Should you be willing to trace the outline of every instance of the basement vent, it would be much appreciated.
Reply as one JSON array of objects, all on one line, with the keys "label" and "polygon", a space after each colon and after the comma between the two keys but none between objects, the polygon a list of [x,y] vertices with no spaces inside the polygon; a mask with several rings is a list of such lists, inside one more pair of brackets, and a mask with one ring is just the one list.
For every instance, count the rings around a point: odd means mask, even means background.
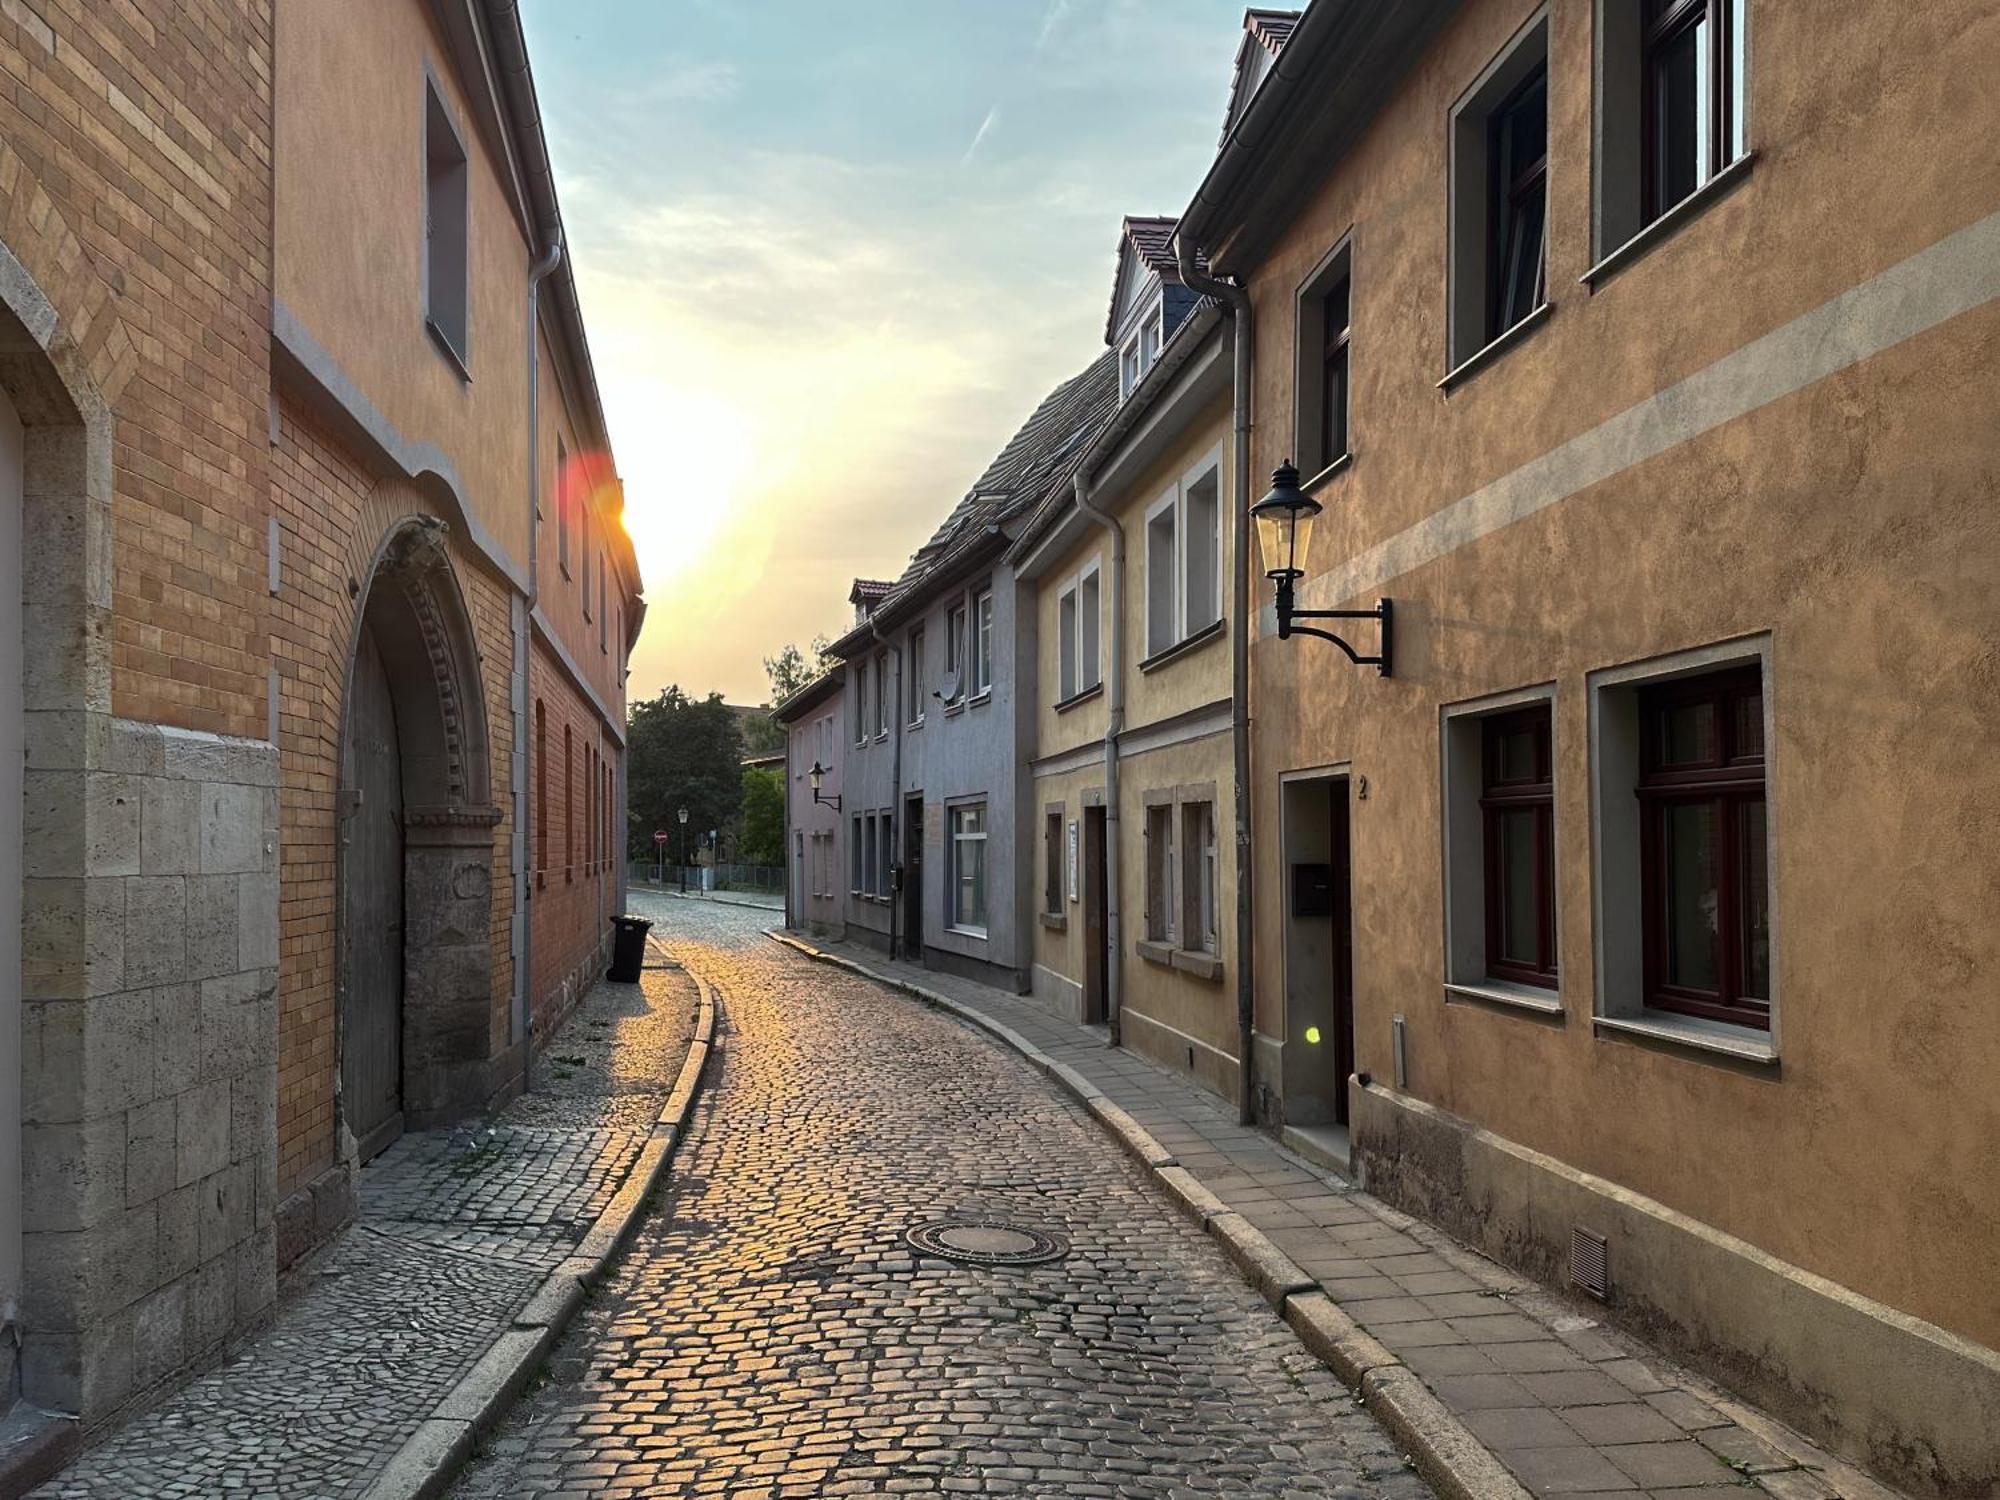
[{"label": "basement vent", "polygon": [[1599,1301],[1606,1301],[1608,1296],[1607,1243],[1605,1237],[1580,1227],[1573,1227],[1570,1251],[1570,1282]]}]

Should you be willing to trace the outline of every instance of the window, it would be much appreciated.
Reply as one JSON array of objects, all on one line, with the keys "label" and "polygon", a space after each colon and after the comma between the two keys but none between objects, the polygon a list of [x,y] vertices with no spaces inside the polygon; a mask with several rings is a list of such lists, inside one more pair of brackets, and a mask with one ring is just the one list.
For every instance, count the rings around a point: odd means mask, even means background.
[{"label": "window", "polygon": [[878,884],[876,894],[885,898],[892,894],[894,865],[893,822],[891,813],[885,810],[878,814],[877,828],[880,846],[877,868]]},{"label": "window", "polygon": [[564,577],[570,576],[570,534],[573,521],[572,512],[572,492],[567,446],[559,433],[556,444],[556,463],[555,490],[557,517],[558,563]]},{"label": "window", "polygon": [[594,747],[586,747],[584,754],[584,787],[585,797],[583,845],[584,861],[587,871],[594,868],[597,856],[597,838],[596,821],[597,799],[595,752]]},{"label": "window", "polygon": [[1163,302],[1156,302],[1143,316],[1140,324],[1128,337],[1121,351],[1120,368],[1120,388],[1121,400],[1128,397],[1155,363],[1164,342],[1163,329],[1164,309]]},{"label": "window", "polygon": [[1063,893],[1064,811],[1057,807],[1045,813],[1044,851],[1045,869],[1044,910],[1048,915],[1057,916],[1063,915]]},{"label": "window", "polygon": [[946,667],[948,682],[947,702],[961,701],[966,694],[967,608],[963,603],[952,605],[947,615],[947,648]]},{"label": "window", "polygon": [[1172,947],[1176,937],[1175,908],[1175,875],[1174,810],[1171,801],[1147,806],[1145,827],[1147,888],[1146,936],[1151,941]]},{"label": "window", "polygon": [[974,604],[974,631],[972,639],[972,690],[975,695],[988,692],[992,688],[994,671],[993,650],[994,603],[992,591],[983,589],[976,597]]},{"label": "window", "polygon": [[581,599],[583,617],[587,624],[593,617],[592,571],[591,566],[592,545],[591,532],[591,512],[587,502],[578,506],[579,518],[581,573]]},{"label": "window", "polygon": [[1183,946],[1212,954],[1218,951],[1216,898],[1217,884],[1217,854],[1214,810],[1212,801],[1191,801],[1182,804],[1183,900],[1185,914],[1181,931]]},{"label": "window", "polygon": [[549,860],[548,758],[545,704],[538,698],[535,705],[535,734],[534,749],[535,771],[535,818],[538,883],[545,883]]},{"label": "window", "polygon": [[880,894],[878,862],[879,847],[877,833],[877,814],[869,813],[863,818],[863,875],[861,888],[864,893],[871,896]]},{"label": "window", "polygon": [[1058,604],[1059,700],[1067,700],[1101,685],[1101,568],[1098,559],[1091,560],[1061,593]]},{"label": "window", "polygon": [[1546,299],[1547,53],[1548,20],[1545,12],[1533,20],[1452,110],[1450,216],[1450,362],[1455,369],[1544,305]]},{"label": "window", "polygon": [[1351,246],[1344,240],[1307,279],[1299,295],[1298,334],[1297,406],[1295,448],[1302,473],[1315,476],[1349,451],[1349,345],[1351,298]]},{"label": "window", "polygon": [[887,686],[889,678],[887,652],[878,652],[875,661],[874,690],[874,714],[876,733],[886,735],[889,728],[889,715]]},{"label": "window", "polygon": [[986,847],[986,809],[983,802],[952,807],[948,813],[951,841],[949,910],[950,924],[955,929],[984,937],[987,932]]},{"label": "window", "polygon": [[851,866],[850,893],[858,896],[865,890],[864,877],[864,847],[862,818],[856,814],[851,820],[850,859]]},{"label": "window", "polygon": [[1482,796],[1486,968],[1487,975],[1551,989],[1557,986],[1557,965],[1554,891],[1553,790],[1550,713],[1547,704],[1482,720]]},{"label": "window", "polygon": [[599,598],[598,617],[600,652],[604,653],[608,652],[608,617],[607,606],[608,584],[607,580],[608,562],[607,554],[600,552],[599,559]]},{"label": "window", "polygon": [[858,745],[865,743],[868,735],[867,718],[867,698],[866,691],[868,670],[866,660],[855,664],[855,691],[853,703],[853,742]]},{"label": "window", "polygon": [[564,805],[566,879],[573,880],[576,857],[576,823],[574,815],[574,795],[575,773],[572,730],[570,726],[564,726]]},{"label": "window", "polygon": [[1220,580],[1220,463],[1212,457],[1149,509],[1146,525],[1147,607],[1147,655],[1157,655],[1217,623],[1221,617]]},{"label": "window", "polygon": [[1639,701],[1642,882],[1644,895],[1646,999],[1652,1007],[1762,1029],[1769,1026],[1770,951],[1763,710],[1760,673],[1754,668],[1672,682],[1642,690]]},{"label": "window", "polygon": [[467,158],[464,146],[434,83],[427,83],[424,131],[425,159],[425,263],[424,306],[427,325],[463,371],[469,357],[469,301],[468,256],[469,223]]},{"label": "window", "polygon": [[918,627],[911,632],[906,648],[907,656],[907,697],[906,720],[912,728],[925,721],[927,700],[924,684],[924,631]]}]

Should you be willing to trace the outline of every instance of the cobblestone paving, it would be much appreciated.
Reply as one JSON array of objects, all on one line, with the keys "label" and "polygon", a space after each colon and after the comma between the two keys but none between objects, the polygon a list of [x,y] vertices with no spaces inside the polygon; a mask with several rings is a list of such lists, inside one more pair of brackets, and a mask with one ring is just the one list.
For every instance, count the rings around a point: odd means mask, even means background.
[{"label": "cobblestone paving", "polygon": [[[923,1493],[1058,1496],[1426,1496],[1385,1433],[1309,1355],[1196,1229],[1178,1218],[1039,1075],[986,1039],[869,984],[814,965],[758,936],[769,915],[691,902],[656,903],[668,943],[724,988],[725,1038],[662,1204],[644,1220],[618,1269],[557,1350],[545,1384],[524,1399],[452,1492],[459,1500],[706,1495],[738,1497]],[[911,1254],[900,1238],[916,1222],[943,1217],[1004,1219],[1060,1234],[1073,1245],[1066,1260],[1030,1268],[984,1270]]]},{"label": "cobblestone paving", "polygon": [[150,1500],[154,1497],[339,1500],[358,1494],[589,1227],[629,1171],[686,1053],[696,1003],[692,982],[681,972],[657,969],[639,987],[599,985],[537,1064],[533,1089],[492,1124],[406,1135],[361,1173],[362,1220],[296,1280],[273,1322],[221,1364],[113,1434],[33,1495],[39,1500]]}]

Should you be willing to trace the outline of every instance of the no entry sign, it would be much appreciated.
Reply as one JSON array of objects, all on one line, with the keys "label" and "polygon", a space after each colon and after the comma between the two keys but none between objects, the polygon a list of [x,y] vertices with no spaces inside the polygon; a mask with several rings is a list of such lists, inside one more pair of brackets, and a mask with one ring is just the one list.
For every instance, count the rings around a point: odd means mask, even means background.
[{"label": "no entry sign", "polygon": [[669,835],[667,831],[663,830],[656,830],[653,834],[653,841],[657,844],[663,845],[669,841]]}]

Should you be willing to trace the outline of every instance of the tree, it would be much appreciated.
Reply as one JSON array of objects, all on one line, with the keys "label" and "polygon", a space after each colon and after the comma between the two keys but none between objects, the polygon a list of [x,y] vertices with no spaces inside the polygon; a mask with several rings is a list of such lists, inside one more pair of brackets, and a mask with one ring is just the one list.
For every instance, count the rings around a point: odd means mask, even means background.
[{"label": "tree", "polygon": [[829,651],[831,642],[823,633],[814,637],[810,645],[810,658],[794,643],[788,643],[775,655],[762,659],[771,687],[771,702],[774,706],[780,704],[828,670],[835,662]]},{"label": "tree", "polygon": [[776,770],[747,766],[742,771],[740,825],[737,846],[740,861],[753,865],[776,866],[784,862],[785,811],[782,777]]},{"label": "tree", "polygon": [[631,705],[628,721],[629,852],[633,858],[651,858],[654,852],[653,832],[664,829],[669,835],[668,858],[681,857],[684,833],[676,814],[684,805],[690,814],[685,830],[686,848],[692,852],[711,829],[728,829],[741,801],[741,744],[736,718],[717,692],[697,701],[676,686],[668,686],[656,698]]}]

